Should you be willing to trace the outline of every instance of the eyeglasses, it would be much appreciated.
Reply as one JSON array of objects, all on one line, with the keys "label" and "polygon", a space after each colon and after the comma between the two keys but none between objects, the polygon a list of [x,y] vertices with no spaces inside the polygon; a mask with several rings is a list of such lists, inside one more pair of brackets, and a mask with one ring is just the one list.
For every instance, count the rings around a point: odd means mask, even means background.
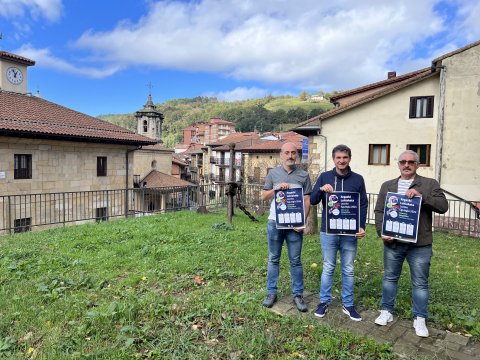
[{"label": "eyeglasses", "polygon": [[417,161],[409,160],[401,160],[397,162],[401,165],[409,164],[407,165],[414,165],[418,162]]}]

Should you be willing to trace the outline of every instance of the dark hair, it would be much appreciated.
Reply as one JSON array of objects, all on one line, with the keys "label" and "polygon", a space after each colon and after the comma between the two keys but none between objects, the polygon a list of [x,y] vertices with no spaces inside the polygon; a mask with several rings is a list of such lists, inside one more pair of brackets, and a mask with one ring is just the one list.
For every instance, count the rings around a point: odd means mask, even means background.
[{"label": "dark hair", "polygon": [[336,146],[335,146],[332,151],[332,158],[334,158],[336,152],[346,152],[351,159],[351,150],[348,146],[341,144]]}]

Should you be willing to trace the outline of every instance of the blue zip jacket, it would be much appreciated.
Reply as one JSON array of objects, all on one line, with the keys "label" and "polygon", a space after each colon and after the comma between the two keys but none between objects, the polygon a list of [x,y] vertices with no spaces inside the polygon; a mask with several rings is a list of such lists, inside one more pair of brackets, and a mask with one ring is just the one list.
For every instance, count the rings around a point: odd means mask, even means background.
[{"label": "blue zip jacket", "polygon": [[[348,166],[348,171],[344,176],[337,173],[335,168],[332,170],[321,173],[312,191],[310,199],[311,205],[315,205],[321,202],[324,210],[326,207],[326,193],[319,188],[326,184],[330,184],[335,191],[341,191],[358,192],[360,195],[360,222],[359,224],[361,228],[365,229],[367,211],[368,209],[368,200],[364,180],[362,176],[354,172]],[[322,211],[322,219],[321,232],[326,232],[326,211]]]}]

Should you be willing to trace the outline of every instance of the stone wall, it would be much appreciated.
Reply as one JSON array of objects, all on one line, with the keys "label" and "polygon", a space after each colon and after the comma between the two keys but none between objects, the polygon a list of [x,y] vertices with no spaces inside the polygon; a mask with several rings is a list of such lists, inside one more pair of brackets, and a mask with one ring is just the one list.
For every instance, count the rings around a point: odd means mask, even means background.
[{"label": "stone wall", "polygon": [[[0,195],[13,194],[28,194],[52,192],[84,191],[95,190],[105,190],[125,188],[126,182],[126,152],[129,147],[122,145],[101,144],[35,139],[0,137]],[[14,154],[32,154],[32,179],[14,179]],[[97,176],[97,160],[99,156],[107,157],[107,176],[101,177]],[[129,187],[133,187],[133,154],[129,153],[129,172],[128,181]]]}]

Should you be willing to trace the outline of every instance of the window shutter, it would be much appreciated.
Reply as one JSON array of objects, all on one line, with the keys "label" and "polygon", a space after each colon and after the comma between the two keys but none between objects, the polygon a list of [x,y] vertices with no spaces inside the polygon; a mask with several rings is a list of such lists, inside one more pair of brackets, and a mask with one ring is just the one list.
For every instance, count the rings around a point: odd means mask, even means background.
[{"label": "window shutter", "polygon": [[433,117],[433,111],[434,101],[434,97],[432,96],[428,97],[427,98],[427,106],[426,117]]},{"label": "window shutter", "polygon": [[409,114],[409,118],[415,118],[416,116],[416,97],[411,97],[410,100]]}]

